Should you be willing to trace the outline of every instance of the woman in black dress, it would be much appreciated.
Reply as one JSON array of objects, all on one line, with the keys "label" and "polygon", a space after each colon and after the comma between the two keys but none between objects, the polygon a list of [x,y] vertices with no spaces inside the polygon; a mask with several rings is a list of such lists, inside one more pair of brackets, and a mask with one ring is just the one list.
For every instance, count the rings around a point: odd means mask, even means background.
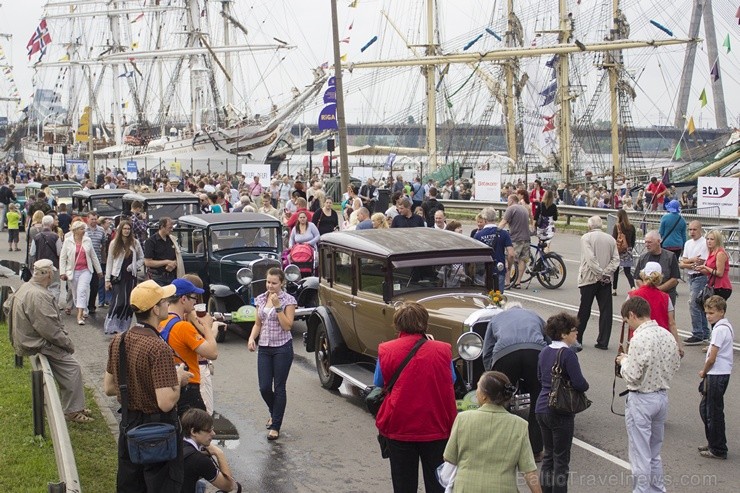
[{"label": "woman in black dress", "polygon": [[131,222],[122,219],[117,229],[115,237],[111,242],[108,253],[105,277],[105,291],[112,291],[109,309],[104,325],[104,333],[113,334],[127,331],[131,324],[133,312],[130,306],[130,294],[136,284],[138,270],[143,266],[144,258],[142,247],[133,234]]}]

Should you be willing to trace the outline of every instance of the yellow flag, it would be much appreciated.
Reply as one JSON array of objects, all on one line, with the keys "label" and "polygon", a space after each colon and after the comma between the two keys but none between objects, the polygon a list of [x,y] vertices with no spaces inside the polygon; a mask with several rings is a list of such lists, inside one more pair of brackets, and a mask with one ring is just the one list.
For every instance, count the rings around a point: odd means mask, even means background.
[{"label": "yellow flag", "polygon": [[348,6],[350,8],[356,8],[359,2],[359,0],[352,0]]},{"label": "yellow flag", "polygon": [[70,60],[69,54],[65,54],[61,59],[60,57],[59,62],[68,61]]},{"label": "yellow flag", "polygon": [[340,57],[341,62],[346,62],[347,60],[347,55],[345,54]]},{"label": "yellow flag", "polygon": [[91,108],[88,106],[84,108],[84,109],[82,114],[80,118],[79,125],[75,137],[75,142],[85,142],[89,141],[90,129],[91,112]]},{"label": "yellow flag", "polygon": [[689,135],[693,134],[696,130],[694,122],[693,117],[690,117],[688,124],[688,127],[687,127]]}]

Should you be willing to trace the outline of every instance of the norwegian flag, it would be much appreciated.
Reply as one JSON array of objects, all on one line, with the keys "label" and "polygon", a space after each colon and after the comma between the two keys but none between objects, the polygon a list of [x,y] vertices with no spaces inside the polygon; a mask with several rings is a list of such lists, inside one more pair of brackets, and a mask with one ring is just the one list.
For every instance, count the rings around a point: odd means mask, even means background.
[{"label": "norwegian flag", "polygon": [[36,52],[41,52],[42,56],[45,54],[46,47],[52,40],[46,24],[46,20],[42,19],[39,25],[29,41],[27,45],[29,61]]}]

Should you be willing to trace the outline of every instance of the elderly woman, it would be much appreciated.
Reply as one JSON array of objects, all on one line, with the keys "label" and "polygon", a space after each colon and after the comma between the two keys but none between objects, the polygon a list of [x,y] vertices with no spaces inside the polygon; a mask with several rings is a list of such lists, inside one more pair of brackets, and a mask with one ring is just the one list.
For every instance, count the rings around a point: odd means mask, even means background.
[{"label": "elderly woman", "polygon": [[722,232],[718,230],[711,230],[705,236],[706,241],[709,254],[704,265],[697,267],[696,270],[701,272],[708,276],[707,286],[713,286],[715,294],[720,296],[728,301],[732,291],[732,285],[729,278],[729,272],[730,268],[728,255],[723,247],[724,243],[724,238]]},{"label": "elderly woman", "polygon": [[379,344],[374,384],[381,387],[391,380],[408,354],[418,345],[416,352],[400,373],[394,385],[381,406],[376,418],[376,425],[380,434],[387,439],[393,487],[394,493],[416,492],[418,488],[418,466],[421,461],[426,492],[444,492],[436,477],[436,469],[443,461],[443,453],[457,412],[454,391],[454,373],[451,367],[452,353],[450,344],[441,341],[427,340],[428,311],[419,303],[406,303],[399,307],[394,314],[394,325],[399,334],[399,338]]},{"label": "elderly woman", "polygon": [[289,248],[291,248],[297,244],[307,244],[315,248],[320,238],[320,234],[316,225],[308,221],[308,217],[306,211],[301,211],[298,215],[298,220],[294,228],[292,229],[289,240]]},{"label": "elderly woman", "polygon": [[575,390],[586,392],[590,386],[582,374],[576,353],[571,347],[577,342],[578,320],[569,314],[560,313],[550,317],[546,323],[545,330],[552,342],[540,352],[538,363],[538,372],[541,388],[536,404],[536,417],[541,430],[544,447],[544,453],[541,469],[541,482],[544,492],[563,493],[567,492],[570,456],[574,431],[574,415],[553,413],[548,406],[549,393],[552,389],[552,368],[557,358],[565,376]]},{"label": "elderly woman", "polygon": [[[656,321],[659,325],[670,332],[674,337],[678,346],[680,356],[684,357],[683,343],[678,335],[674,315],[675,308],[668,294],[662,291],[658,287],[663,283],[662,268],[658,262],[647,262],[644,268],[639,274],[643,284],[638,288],[633,290],[628,293],[628,298],[638,296],[646,300],[650,306],[651,312],[651,318]],[[632,331],[630,331],[629,338],[632,336]]]},{"label": "elderly woman", "polygon": [[458,467],[454,482],[454,491],[484,491],[494,493],[517,493],[517,469],[523,473],[525,481],[531,492],[538,493],[542,491],[539,485],[534,457],[529,443],[527,422],[521,418],[508,412],[505,407],[515,392],[515,388],[504,373],[489,370],[481,376],[477,385],[476,396],[480,407],[476,410],[460,413],[455,420],[450,437],[444,452],[444,460]]},{"label": "elderly woman", "polygon": [[71,234],[65,238],[60,255],[60,279],[65,281],[69,279],[72,283],[73,297],[77,313],[77,319],[78,325],[85,325],[86,311],[90,293],[90,284],[93,273],[97,273],[101,278],[103,274],[99,260],[93,248],[92,242],[89,237],[85,236],[85,223],[81,221],[76,221],[70,226]]}]

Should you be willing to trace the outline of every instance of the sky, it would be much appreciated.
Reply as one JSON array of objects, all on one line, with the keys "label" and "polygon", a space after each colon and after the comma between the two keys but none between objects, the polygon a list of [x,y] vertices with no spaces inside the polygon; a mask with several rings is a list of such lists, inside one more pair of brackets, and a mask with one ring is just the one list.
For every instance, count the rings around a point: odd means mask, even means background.
[{"label": "sky", "polygon": [[[299,56],[304,66],[297,69],[290,83],[297,86],[309,80],[308,69],[332,59],[329,0],[292,0],[285,2],[274,0],[235,0],[253,14],[249,20],[250,33],[261,28],[265,9],[276,14],[277,24],[265,35],[279,37],[299,46]],[[342,49],[349,50],[350,61],[360,61],[375,58],[392,46],[391,37],[398,46],[399,38],[379,14],[381,8],[396,16],[395,23],[407,20],[422,22],[404,9],[409,4],[420,4],[420,0],[360,0],[358,9],[347,9],[350,0],[338,0],[340,15],[340,38],[352,34],[351,43]],[[640,99],[632,114],[638,124],[645,125],[672,124],[671,110],[675,103],[668,95],[674,91],[678,75],[676,71],[682,64],[683,47],[675,47],[663,58],[651,57],[638,74]],[[0,41],[8,57],[12,55],[13,73],[20,93],[26,102],[32,91],[31,81],[33,73],[26,56],[26,44],[39,22],[45,0],[0,0],[0,32],[13,35],[12,48],[5,39]],[[492,9],[490,0],[456,0],[452,2],[441,2],[441,30],[446,39],[457,39],[456,50],[460,51],[470,38],[472,29],[480,29]],[[655,8],[637,0],[622,0],[636,5],[629,14],[634,34],[651,19],[657,19],[674,30],[677,37],[685,37],[688,26],[687,0],[672,2],[655,2]],[[348,123],[379,121],[388,116],[388,109],[379,110],[380,102],[394,96],[401,98],[409,89],[402,85],[394,91],[384,89],[369,95],[347,94]],[[713,115],[710,92],[710,104],[702,108],[698,98],[701,87],[708,84],[707,55],[704,47],[699,47],[694,82],[697,87],[693,90],[687,114],[694,115],[696,127],[713,126]],[[722,53],[724,90],[728,109],[728,120],[736,125],[740,111],[740,81],[735,79],[740,72],[740,67],[735,61],[735,52],[727,54]],[[523,0],[515,2],[524,11],[538,13],[537,29],[545,30],[554,24],[552,11],[557,3]],[[730,0],[715,0],[715,7],[719,43],[732,25],[736,29],[730,33],[739,53],[740,51],[736,19],[724,19],[721,7]],[[583,0],[576,9],[576,21],[582,26],[591,20],[579,15],[578,9],[601,0]],[[647,33],[647,39],[665,39],[666,35],[648,26],[638,33]],[[375,35],[380,35],[380,40],[363,53],[359,49]],[[472,49],[484,49],[496,41],[487,36]],[[404,32],[406,36],[422,35],[424,30],[418,26]],[[346,81],[359,80],[360,76],[358,72],[346,75]],[[505,2],[492,2],[500,9]],[[410,44],[420,43],[420,39],[410,39]],[[347,28],[351,23],[354,27],[350,33]]]}]

